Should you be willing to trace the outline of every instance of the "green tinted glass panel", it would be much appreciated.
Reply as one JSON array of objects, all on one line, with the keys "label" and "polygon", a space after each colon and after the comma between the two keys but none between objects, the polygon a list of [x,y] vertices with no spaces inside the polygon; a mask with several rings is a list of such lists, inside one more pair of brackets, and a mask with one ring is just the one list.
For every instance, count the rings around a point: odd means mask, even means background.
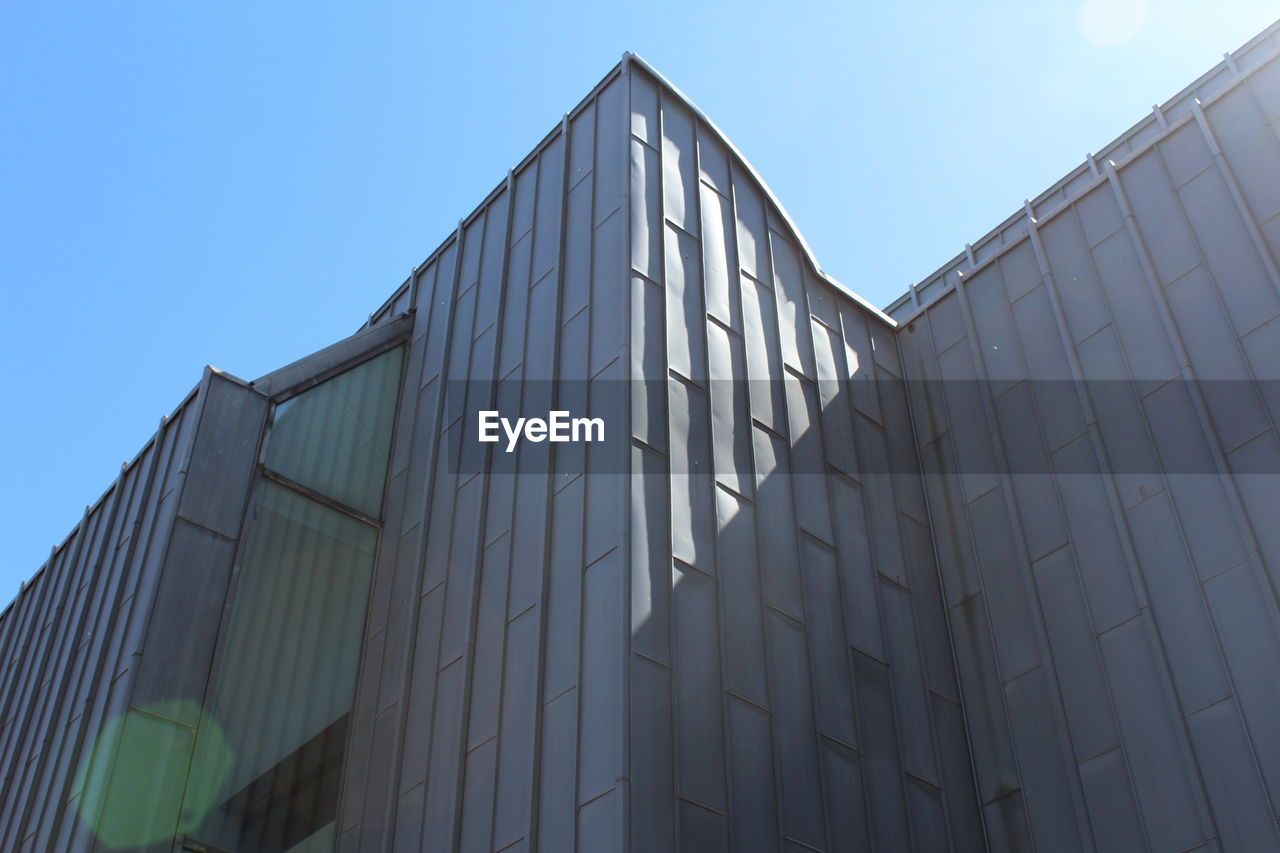
[{"label": "green tinted glass panel", "polygon": [[268,438],[265,466],[292,480],[373,517],[378,517],[388,464],[396,402],[401,372],[402,347],[398,347],[335,377],[279,405]]},{"label": "green tinted glass panel", "polygon": [[[190,700],[174,700],[131,709],[111,719],[102,729],[77,777],[76,788],[81,793],[75,803],[81,819],[108,847],[134,849],[172,839],[176,829],[179,834],[197,827],[213,808],[232,761],[230,749],[216,721],[205,717],[199,704]],[[194,782],[184,793],[184,784],[189,777]]]},{"label": "green tinted glass panel", "polygon": [[377,536],[377,529],[267,480],[260,485],[234,595],[234,604],[208,714],[219,722],[233,757],[216,809],[195,837],[238,853],[288,850],[296,845],[323,843],[322,829],[333,820],[357,669]]}]

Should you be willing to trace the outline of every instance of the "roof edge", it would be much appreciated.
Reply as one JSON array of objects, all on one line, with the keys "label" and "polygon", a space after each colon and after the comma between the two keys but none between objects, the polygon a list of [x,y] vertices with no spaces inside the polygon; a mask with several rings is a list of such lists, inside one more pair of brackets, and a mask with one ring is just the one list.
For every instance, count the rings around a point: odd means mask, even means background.
[{"label": "roof edge", "polygon": [[628,51],[623,54],[622,65],[636,64],[676,97],[701,121],[711,130],[749,176],[760,188],[768,201],[772,204],[798,244],[812,269],[820,278],[892,328],[896,328],[899,324],[883,310],[855,292],[823,269],[812,249],[781,201],[756,169],[733,142],[704,111],[699,108],[690,98],[644,58],[633,52]]},{"label": "roof edge", "polygon": [[917,281],[886,305],[885,312],[899,312],[899,324],[904,325],[920,317],[930,305],[952,290],[954,283],[947,280],[951,274],[970,276],[1025,238],[1024,226],[1029,217],[1041,223],[1059,214],[1105,179],[1103,164],[1108,160],[1121,167],[1144,153],[1192,118],[1191,102],[1206,107],[1244,82],[1255,72],[1280,55],[1280,20],[1276,20],[1235,50],[1224,53],[1222,59],[1172,96],[1160,103],[1125,131],[1098,149],[1086,154],[1085,159],[1048,187],[1024,202],[1017,210],[991,229],[964,246],[963,250]]}]

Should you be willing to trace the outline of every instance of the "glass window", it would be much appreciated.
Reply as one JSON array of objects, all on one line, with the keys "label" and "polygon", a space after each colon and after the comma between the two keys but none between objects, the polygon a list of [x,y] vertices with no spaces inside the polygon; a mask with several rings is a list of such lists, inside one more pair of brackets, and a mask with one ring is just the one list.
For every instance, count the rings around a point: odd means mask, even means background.
[{"label": "glass window", "polygon": [[[221,787],[212,807],[189,837],[237,853],[331,851],[350,714],[354,700],[367,604],[379,532],[373,520],[380,516],[404,350],[399,346],[278,405],[267,439],[264,467],[273,475],[260,481],[247,527],[230,614],[205,711],[218,726],[201,726],[196,753],[205,734],[223,738],[230,756],[224,776],[212,784]],[[199,768],[193,767],[186,794],[200,790]],[[315,492],[333,501],[333,505],[316,500]]]},{"label": "glass window", "polygon": [[252,524],[242,559],[232,615],[207,714],[219,724],[233,757],[218,804],[195,837],[237,853],[324,848],[323,837],[313,838],[334,820],[349,716],[353,702],[363,627],[377,538],[374,527],[271,482],[263,481],[256,496]]},{"label": "glass window", "polygon": [[374,518],[380,515],[382,494],[389,458],[396,399],[400,383],[402,347],[395,348],[278,405],[268,439],[265,466],[271,470]]}]

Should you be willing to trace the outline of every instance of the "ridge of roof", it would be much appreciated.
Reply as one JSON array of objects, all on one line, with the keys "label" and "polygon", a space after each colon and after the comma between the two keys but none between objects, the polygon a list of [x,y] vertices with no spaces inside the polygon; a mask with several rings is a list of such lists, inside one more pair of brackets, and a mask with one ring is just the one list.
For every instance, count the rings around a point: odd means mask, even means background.
[{"label": "ridge of roof", "polygon": [[[674,97],[710,130],[774,208],[813,271],[818,277],[855,302],[867,312],[892,328],[897,328],[898,322],[881,309],[824,270],[812,249],[781,201],[756,169],[733,142],[696,103],[650,63],[634,51],[626,51],[619,62],[611,68],[577,105],[567,112],[557,126],[548,132],[538,144],[508,171],[508,175],[518,172],[539,155],[564,129],[567,123],[583,109],[608,85],[618,76],[626,73],[632,65],[640,68],[662,88]],[[504,177],[472,211],[460,220],[458,226],[412,270],[406,280],[368,317],[368,326],[386,317],[398,298],[410,287],[418,271],[433,261],[457,239],[462,228],[488,206],[508,184]]]},{"label": "ridge of roof", "polygon": [[1020,241],[1029,221],[1044,222],[1061,212],[1105,178],[1105,164],[1109,161],[1121,166],[1148,150],[1192,118],[1195,110],[1209,105],[1244,82],[1255,72],[1280,54],[1280,20],[1277,20],[1235,50],[1226,52],[1220,61],[1162,103],[1153,106],[1152,110],[1114,139],[1086,155],[1084,160],[1047,188],[1022,203],[1014,213],[970,243],[966,243],[962,251],[907,287],[906,291],[888,303],[883,311],[894,314],[899,325],[907,325],[939,298],[952,290],[957,278],[973,274]]},{"label": "ridge of roof", "polygon": [[761,190],[766,198],[776,209],[780,217],[797,243],[816,275],[856,302],[867,311],[892,327],[897,327],[897,322],[886,313],[824,270],[804,236],[779,199],[760,174],[724,131],[682,91],[651,64],[636,53],[628,52],[623,55],[623,65],[634,64],[640,67],[673,95],[712,131],[742,168]]}]

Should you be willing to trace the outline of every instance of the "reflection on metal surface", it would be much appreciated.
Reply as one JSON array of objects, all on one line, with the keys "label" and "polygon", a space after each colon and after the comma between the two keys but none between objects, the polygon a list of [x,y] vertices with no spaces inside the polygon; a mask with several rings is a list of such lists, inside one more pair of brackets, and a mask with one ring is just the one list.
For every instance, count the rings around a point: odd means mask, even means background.
[{"label": "reflection on metal surface", "polygon": [[200,825],[212,808],[235,757],[218,723],[204,715],[198,704],[187,699],[131,709],[109,722],[103,729],[81,771],[83,792],[79,805],[80,816],[104,844],[117,848],[137,847],[173,838]]}]

